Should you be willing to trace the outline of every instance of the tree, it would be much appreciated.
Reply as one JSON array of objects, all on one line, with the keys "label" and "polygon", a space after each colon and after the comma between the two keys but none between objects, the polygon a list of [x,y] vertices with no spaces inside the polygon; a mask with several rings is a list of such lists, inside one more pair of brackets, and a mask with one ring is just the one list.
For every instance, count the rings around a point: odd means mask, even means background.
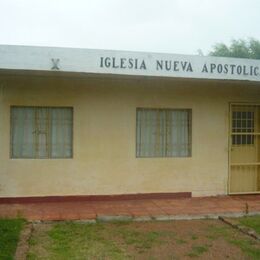
[{"label": "tree", "polygon": [[218,43],[213,46],[213,50],[209,53],[210,56],[231,57],[241,58],[260,59],[260,41],[257,40],[253,38],[251,38],[246,41],[241,39],[236,40],[232,40],[230,46],[225,45],[227,44],[222,43]]}]

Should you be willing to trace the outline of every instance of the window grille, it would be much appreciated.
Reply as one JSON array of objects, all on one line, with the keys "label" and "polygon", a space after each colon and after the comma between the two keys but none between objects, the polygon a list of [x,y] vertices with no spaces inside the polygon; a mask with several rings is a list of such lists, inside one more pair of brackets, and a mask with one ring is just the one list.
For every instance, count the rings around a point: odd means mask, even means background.
[{"label": "window grille", "polygon": [[232,140],[232,144],[235,145],[247,145],[254,144],[254,136],[251,134],[245,134],[248,133],[254,133],[255,121],[255,112],[251,109],[253,108],[244,108],[243,111],[233,111],[232,114],[232,134],[233,132]]}]

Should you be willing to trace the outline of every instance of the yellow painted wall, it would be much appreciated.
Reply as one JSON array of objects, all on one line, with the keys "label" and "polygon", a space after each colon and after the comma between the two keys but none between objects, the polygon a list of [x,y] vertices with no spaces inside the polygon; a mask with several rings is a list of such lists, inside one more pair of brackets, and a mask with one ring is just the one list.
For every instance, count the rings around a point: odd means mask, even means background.
[{"label": "yellow painted wall", "polygon": [[[252,83],[226,83],[222,81],[211,81],[135,78],[137,79],[125,78],[64,77],[38,76],[5,76],[1,75],[0,81],[0,197],[11,196],[81,195],[163,192],[173,192],[192,191],[194,196],[214,195],[227,193],[228,170],[228,126],[229,102],[260,102],[260,86]],[[10,159],[10,105],[33,106],[72,106],[74,110],[74,154],[73,159]],[[135,158],[136,111],[136,107],[159,108],[192,108],[192,158]]]}]

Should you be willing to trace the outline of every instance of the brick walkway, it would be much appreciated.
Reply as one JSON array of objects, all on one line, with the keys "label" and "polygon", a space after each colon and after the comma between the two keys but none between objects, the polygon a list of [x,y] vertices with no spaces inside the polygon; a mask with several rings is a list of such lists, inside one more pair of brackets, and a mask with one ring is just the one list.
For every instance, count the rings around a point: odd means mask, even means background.
[{"label": "brick walkway", "polygon": [[78,220],[95,219],[104,216],[127,216],[135,218],[146,218],[159,219],[170,217],[175,218],[186,216],[198,217],[231,214],[260,213],[260,195],[245,195],[243,196],[230,196],[208,197],[177,199],[158,199],[114,201],[105,201],[65,202],[33,203],[23,204],[0,204],[0,218],[6,217],[10,218],[15,217],[23,217],[29,220]]}]

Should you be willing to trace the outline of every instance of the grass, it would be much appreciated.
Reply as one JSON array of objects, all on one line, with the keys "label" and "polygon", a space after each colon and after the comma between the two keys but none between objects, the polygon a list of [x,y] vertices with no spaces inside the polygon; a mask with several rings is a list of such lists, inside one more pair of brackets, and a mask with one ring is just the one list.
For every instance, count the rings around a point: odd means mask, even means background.
[{"label": "grass", "polygon": [[192,236],[191,234],[191,239],[193,240],[197,240],[198,238],[198,236],[193,234]]},{"label": "grass", "polygon": [[181,239],[177,239],[175,240],[177,244],[183,244],[187,243],[185,240]]},{"label": "grass", "polygon": [[230,240],[231,243],[239,247],[244,252],[253,259],[258,260],[260,259],[260,249],[255,247],[256,243],[256,242],[249,240],[241,240],[235,239],[237,240]]},{"label": "grass", "polygon": [[240,218],[239,222],[243,225],[249,227],[253,229],[259,234],[260,234],[260,216],[249,216],[251,217],[246,217]]},{"label": "grass", "polygon": [[[230,231],[228,226],[219,227],[215,226],[210,226],[208,230],[209,230],[210,234],[208,237],[213,240],[219,238],[224,239],[230,243],[231,244],[235,245],[241,249],[245,254],[249,256],[253,259],[260,259],[260,247],[256,245],[259,243],[254,240],[249,239],[249,237],[245,236],[244,239],[237,239],[232,238]],[[255,217],[244,217],[239,219],[239,222],[244,225],[250,226],[252,228],[259,228],[260,215]]]},{"label": "grass", "polygon": [[219,238],[223,238],[226,239],[230,236],[229,227],[227,226],[223,226],[209,225],[207,229],[207,233],[208,233],[206,237],[210,239],[211,240],[215,240]]},{"label": "grass", "polygon": [[175,233],[174,232],[164,231],[142,231],[134,229],[133,230],[130,224],[128,227],[123,226],[118,228],[117,227],[116,235],[122,239],[124,243],[128,244],[126,245],[131,245],[137,249],[141,250],[149,249],[156,245],[164,243],[164,238],[174,237]]},{"label": "grass", "polygon": [[[29,241],[30,247],[27,257],[28,260],[41,259],[59,260],[74,259],[123,259],[127,258],[127,253],[116,244],[114,240],[106,236],[110,234],[106,228],[105,230],[106,225],[101,223],[93,224],[84,224],[69,222],[52,225],[51,230],[46,231],[44,235],[40,235],[32,236]],[[39,251],[44,256],[39,258]]]},{"label": "grass", "polygon": [[[138,230],[132,227],[132,223],[112,223],[82,224],[70,222],[53,225],[53,226],[47,233],[47,237],[43,237],[40,241],[34,235],[29,239],[30,250],[28,254],[28,260],[38,259],[42,259],[37,257],[37,253],[34,249],[37,245],[41,245],[47,252],[47,256],[45,253],[45,258],[50,259],[86,259],[82,257],[86,255],[88,259],[124,259],[131,258],[129,250],[141,254],[152,248],[162,244],[168,239],[175,236],[175,232],[165,231],[146,231]],[[50,243],[45,244],[46,240],[50,240]]]},{"label": "grass", "polygon": [[15,257],[14,256],[19,239],[19,236],[24,224],[25,224],[25,221],[21,219],[0,219],[0,259],[6,259],[4,260],[12,259]]},{"label": "grass", "polygon": [[[64,222],[56,224],[42,224],[38,226],[42,228],[34,231],[29,241],[29,251],[27,257],[28,260],[43,259],[57,260],[76,259],[131,259],[140,258],[150,259],[182,257],[187,256],[191,258],[211,255],[215,253],[213,248],[221,241],[224,242],[226,252],[234,251],[242,255],[239,257],[250,257],[250,259],[260,259],[260,245],[259,241],[255,240],[220,222],[205,220],[196,223],[201,223],[198,228],[195,221],[185,222],[152,222],[142,223],[126,222],[83,224],[72,222]],[[20,232],[26,222],[21,219],[0,219],[0,259],[6,260],[13,259],[19,238]],[[259,235],[260,229],[260,216],[246,217],[238,219],[241,224],[254,229]],[[181,224],[182,228],[175,228]]]},{"label": "grass", "polygon": [[[167,259],[187,257],[193,258],[202,256],[207,257],[215,254],[218,258],[222,257],[222,251],[215,248],[225,247],[223,258],[232,257],[232,254],[237,254],[241,258],[260,259],[260,243],[219,221],[204,220],[206,221],[154,222],[139,223],[131,222],[100,223],[92,224],[83,224],[72,222],[45,225],[41,224],[35,228],[32,236],[29,242],[30,247],[27,259],[31,260],[38,259],[62,260],[71,259],[156,259]],[[200,226],[196,226],[198,222]]]},{"label": "grass", "polygon": [[51,239],[51,259],[81,259],[82,255],[87,255],[90,259],[93,258],[102,259],[106,256],[113,259],[122,259],[124,256],[124,252],[118,248],[112,240],[107,239],[101,234],[104,228],[103,224],[93,224],[85,225],[73,223],[67,223],[63,224],[59,224],[54,226],[52,230],[50,230],[48,234]]},{"label": "grass", "polygon": [[[132,229],[130,223],[126,223],[100,224],[102,223],[85,225],[72,223],[68,223],[64,224],[59,224],[54,226],[52,230],[48,234],[52,241],[50,250],[51,252],[51,258],[56,259],[71,259],[73,258],[80,259],[80,255],[86,255],[90,258],[99,258],[120,259],[129,257],[127,253],[127,247],[133,247],[137,252],[142,253],[156,245],[163,243],[162,237],[170,237],[176,235],[170,232],[166,231],[155,232],[157,231],[150,231],[144,232]],[[117,237],[117,241],[110,238],[113,237]]]},{"label": "grass", "polygon": [[188,255],[188,256],[193,257],[197,257],[208,251],[208,246],[206,245],[204,246],[194,246],[193,245],[192,250]]}]

